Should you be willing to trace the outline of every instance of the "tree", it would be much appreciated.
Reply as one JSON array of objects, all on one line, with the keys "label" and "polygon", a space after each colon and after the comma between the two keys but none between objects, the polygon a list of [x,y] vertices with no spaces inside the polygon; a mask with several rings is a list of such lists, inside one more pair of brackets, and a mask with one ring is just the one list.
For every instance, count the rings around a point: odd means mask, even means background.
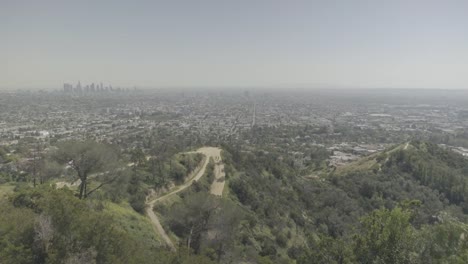
[{"label": "tree", "polygon": [[52,219],[49,215],[41,214],[36,218],[36,222],[34,228],[35,234],[34,239],[35,245],[38,250],[36,250],[40,258],[43,259],[46,257],[49,252],[49,248],[51,247],[54,236],[54,229]]},{"label": "tree", "polygon": [[212,184],[215,179],[215,163],[212,157],[211,156],[209,162],[206,167],[205,172],[206,177],[209,184]]},{"label": "tree", "polygon": [[63,172],[63,166],[62,166],[58,163],[56,161],[47,159],[43,159],[39,165],[39,172],[38,170],[39,176],[39,180],[40,184],[42,184],[47,180],[51,178],[55,178],[60,176]]},{"label": "tree", "polygon": [[37,181],[38,161],[40,157],[39,156],[41,149],[40,150],[40,145],[37,143],[36,142],[35,148],[32,152],[33,157],[32,164],[33,182],[34,187],[36,186],[37,182]]},{"label": "tree", "polygon": [[219,202],[219,206],[217,210],[212,214],[209,220],[208,227],[208,231],[205,237],[205,244],[215,249],[217,262],[221,263],[222,256],[225,255],[229,248],[232,248],[237,232],[238,227],[240,222],[244,216],[244,214],[239,207],[237,207],[235,203],[227,199],[220,199]]},{"label": "tree", "polygon": [[134,170],[136,170],[136,168],[144,165],[146,161],[146,159],[145,155],[141,149],[140,148],[136,148],[131,151],[131,155],[130,160],[131,160],[133,164]]},{"label": "tree", "polygon": [[338,239],[323,235],[314,235],[311,242],[311,249],[298,258],[298,264],[313,263],[336,263],[334,264],[350,263],[352,258],[352,250],[342,238]]},{"label": "tree", "polygon": [[14,207],[14,204],[5,199],[1,199],[0,202],[0,209],[2,213],[0,215],[0,259],[2,264],[33,263],[32,245],[34,236],[34,212],[28,208],[19,207],[21,208]]},{"label": "tree", "polygon": [[397,207],[392,210],[384,209],[375,210],[367,216],[362,219],[362,231],[354,237],[354,251],[359,263],[410,263],[410,256],[414,248],[414,230],[410,223],[411,212]]},{"label": "tree", "polygon": [[192,248],[198,251],[200,244],[201,234],[208,229],[208,224],[211,216],[219,206],[219,200],[215,199],[215,197],[205,193],[200,192],[186,197],[182,203],[176,205],[172,208],[170,217],[171,221],[172,229],[177,235],[186,238],[187,244],[187,248]]},{"label": "tree", "polygon": [[461,222],[447,214],[443,214],[438,216],[440,222],[433,225],[426,225],[418,232],[417,243],[417,247],[420,263],[468,263],[468,241],[466,238],[468,235],[468,224]]},{"label": "tree", "polygon": [[149,168],[152,178],[151,182],[154,186],[156,188],[162,188],[166,187],[169,183],[169,180],[167,176],[167,173],[163,173],[163,164],[164,166],[163,160],[159,157],[151,157],[149,161]]},{"label": "tree", "polygon": [[170,171],[170,175],[173,180],[179,183],[182,183],[184,180],[188,172],[186,168],[181,164],[178,162],[172,162],[172,159],[171,161],[172,163]]},{"label": "tree", "polygon": [[97,187],[92,190],[88,191],[87,187],[89,183],[91,173],[102,172],[105,174],[110,172],[105,170],[114,168],[118,159],[117,152],[111,146],[87,140],[88,141],[69,141],[58,144],[58,149],[54,155],[55,159],[63,163],[68,163],[68,165],[76,171],[78,177],[81,182],[79,188],[79,193],[78,198],[83,199],[85,198],[90,194],[104,185],[113,181],[115,177],[104,181]]}]

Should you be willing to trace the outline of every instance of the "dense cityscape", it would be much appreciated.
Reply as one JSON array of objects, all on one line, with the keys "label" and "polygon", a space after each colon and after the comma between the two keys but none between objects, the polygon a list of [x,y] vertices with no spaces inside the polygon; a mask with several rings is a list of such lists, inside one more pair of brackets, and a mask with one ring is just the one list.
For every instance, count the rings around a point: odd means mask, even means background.
[{"label": "dense cityscape", "polygon": [[[440,144],[444,144],[463,155],[468,156],[468,142],[461,139],[457,141],[457,136],[468,128],[468,107],[463,100],[464,92],[453,92],[452,98],[438,98],[440,92],[434,92],[425,99],[412,102],[410,91],[391,97],[396,91],[388,91],[388,95],[366,97],[359,91],[340,96],[331,92],[320,91],[287,93],[283,92],[254,92],[247,90],[241,92],[223,91],[151,91],[122,89],[122,93],[81,93],[78,85],[71,93],[65,84],[63,91],[35,92],[3,92],[1,99],[0,145],[15,145],[29,139],[39,140],[44,142],[90,138],[111,143],[126,142],[131,148],[139,144],[137,140],[129,141],[146,135],[157,129],[167,129],[172,135],[188,135],[196,139],[190,144],[202,144],[224,140],[236,141],[246,146],[263,141],[263,147],[285,149],[301,156],[304,146],[318,145],[334,151],[330,161],[337,163],[354,160],[360,156],[383,150],[387,146],[402,142],[413,137],[438,138]],[[256,138],[257,133],[272,133],[267,137]],[[99,84],[99,90],[108,91]],[[90,91],[94,91],[94,85],[90,84]]]}]

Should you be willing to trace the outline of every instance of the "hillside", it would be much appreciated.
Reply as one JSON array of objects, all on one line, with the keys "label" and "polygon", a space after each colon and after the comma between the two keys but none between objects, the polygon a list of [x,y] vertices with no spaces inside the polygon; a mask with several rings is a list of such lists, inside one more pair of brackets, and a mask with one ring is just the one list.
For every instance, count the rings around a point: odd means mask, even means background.
[{"label": "hillside", "polygon": [[[409,215],[408,220],[416,233],[433,228],[440,228],[441,223],[447,224],[442,219],[449,218],[462,225],[467,222],[466,198],[468,199],[466,188],[468,161],[459,155],[427,142],[413,141],[392,147],[380,153],[374,154],[331,172],[327,176],[316,178],[308,178],[296,177],[297,173],[288,158],[274,153],[263,154],[259,153],[243,154],[232,151],[232,163],[236,169],[230,182],[233,198],[249,211],[251,217],[256,224],[242,234],[247,246],[257,246],[260,255],[267,256],[275,261],[295,259],[300,263],[323,263],[314,259],[321,259],[326,263],[359,262],[356,249],[344,245],[357,245],[356,238],[364,232],[362,218],[380,210],[382,214],[391,214],[392,210],[402,210]],[[423,255],[432,253],[415,252],[413,248],[409,254],[419,256],[420,263],[424,263]],[[420,250],[430,250],[421,245]],[[431,239],[427,238],[430,243],[438,243]],[[421,239],[417,242],[424,244]]]},{"label": "hillside", "polygon": [[[386,179],[406,181],[405,189],[411,194],[410,186],[423,186],[440,193],[440,201],[446,200],[449,204],[460,206],[465,214],[468,213],[468,206],[466,199],[468,196],[468,162],[464,157],[454,152],[442,148],[429,142],[412,141],[410,142],[396,146],[380,153],[367,157],[343,167],[337,169],[332,175],[332,177],[341,176],[353,177],[354,174],[372,174],[384,181]],[[372,186],[366,186],[367,190],[363,190],[367,196],[372,196],[375,191]]]},{"label": "hillside", "polygon": [[[206,161],[194,153],[169,155],[165,161],[147,160],[141,152],[131,152],[133,162],[129,170],[118,171],[119,178],[83,199],[79,199],[76,188],[57,189],[53,184],[32,185],[8,183],[4,186],[0,208],[5,213],[0,216],[0,258],[3,263],[280,263],[466,263],[468,259],[468,224],[467,199],[468,161],[459,155],[429,142],[410,141],[371,155],[339,168],[316,166],[315,177],[303,177],[290,156],[278,151],[240,151],[235,147],[224,144],[222,154],[226,183],[222,195],[210,195],[210,187],[215,180],[216,166],[214,160],[210,161],[202,175],[188,187],[155,204],[154,211],[178,252],[170,251],[160,235],[154,232],[150,220],[145,214],[144,198],[149,188],[156,188],[156,195],[163,196],[178,186],[184,186],[184,176]],[[109,177],[104,174],[92,178],[91,189]],[[324,155],[318,155],[311,162],[324,165]],[[158,173],[167,173],[168,177],[160,178]]]}]

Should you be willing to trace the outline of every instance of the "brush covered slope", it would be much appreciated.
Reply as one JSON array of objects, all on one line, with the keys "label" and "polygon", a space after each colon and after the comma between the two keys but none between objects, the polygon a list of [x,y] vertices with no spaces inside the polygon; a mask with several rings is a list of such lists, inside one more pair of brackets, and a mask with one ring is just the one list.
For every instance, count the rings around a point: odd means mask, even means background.
[{"label": "brush covered slope", "polygon": [[244,225],[239,234],[239,246],[246,252],[253,248],[263,258],[275,263],[295,261],[299,263],[464,263],[468,260],[467,225],[468,214],[467,201],[468,161],[459,155],[429,142],[412,141],[364,158],[337,169],[331,168],[327,174],[320,172],[321,177],[300,177],[292,159],[281,153],[267,152],[240,152],[231,147],[229,160],[235,169],[230,180],[231,198],[237,200],[248,213],[250,225]]},{"label": "brush covered slope", "polygon": [[[158,235],[154,233],[148,218],[140,213],[144,208],[144,197],[149,186],[165,186],[185,173],[182,169],[189,171],[201,158],[176,155],[170,162],[153,163],[136,154],[131,168],[121,172],[121,177],[83,199],[76,198],[73,188],[58,189],[48,184],[37,185],[9,183],[0,203],[0,263],[468,263],[468,195],[467,191],[468,162],[464,157],[428,142],[412,141],[366,157],[342,167],[334,168],[326,165],[327,155],[312,155],[313,177],[303,175],[291,156],[281,150],[240,150],[235,146],[224,145],[222,156],[226,178],[226,187],[222,196],[209,195],[210,171],[191,187],[155,207],[164,227],[177,247],[177,253],[169,251]],[[92,181],[103,182],[99,175]]]}]

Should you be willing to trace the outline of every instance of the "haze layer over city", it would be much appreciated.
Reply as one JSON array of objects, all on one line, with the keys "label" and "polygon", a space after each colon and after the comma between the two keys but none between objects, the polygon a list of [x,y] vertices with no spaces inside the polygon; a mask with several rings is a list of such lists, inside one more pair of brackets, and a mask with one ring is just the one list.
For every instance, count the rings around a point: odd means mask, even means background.
[{"label": "haze layer over city", "polygon": [[223,1],[6,1],[0,3],[0,92],[0,263],[288,263],[468,263],[468,98],[468,1],[334,1]]}]

